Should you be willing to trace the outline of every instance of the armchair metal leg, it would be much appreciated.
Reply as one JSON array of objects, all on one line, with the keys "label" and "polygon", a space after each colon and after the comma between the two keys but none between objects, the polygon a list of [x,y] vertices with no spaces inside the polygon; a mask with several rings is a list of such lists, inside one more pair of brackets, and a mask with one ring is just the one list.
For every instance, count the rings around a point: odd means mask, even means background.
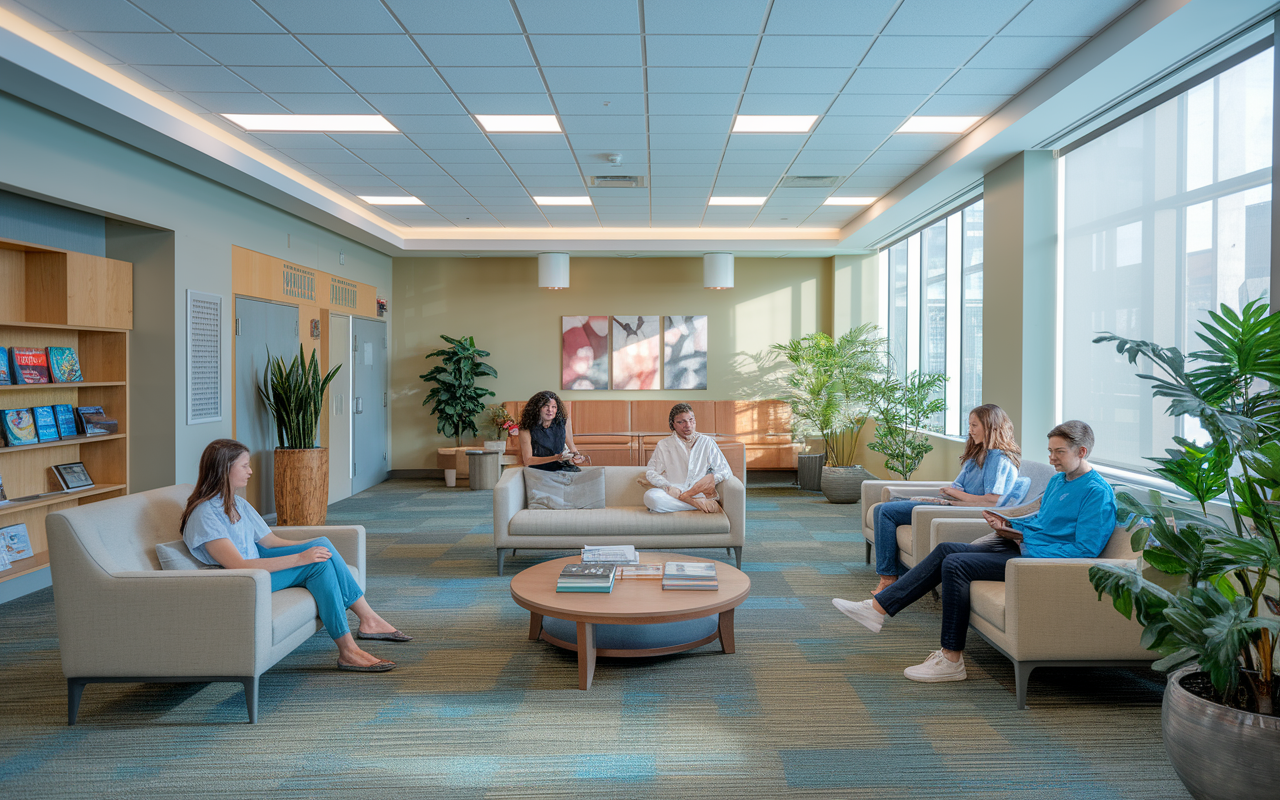
[{"label": "armchair metal leg", "polygon": [[868,541],[864,541],[865,549],[864,559],[866,564],[870,564],[872,551],[872,544]]},{"label": "armchair metal leg", "polygon": [[79,704],[87,681],[75,678],[67,678],[68,702],[68,725],[75,725],[77,720]]},{"label": "armchair metal leg", "polygon": [[741,569],[742,563],[742,546],[738,546],[732,548],[735,558],[735,564],[736,568]]},{"label": "armchair metal leg", "polygon": [[505,549],[499,548],[497,551],[497,567],[498,575],[503,577],[504,571],[504,563],[506,551]]},{"label": "armchair metal leg", "polygon": [[1032,662],[1021,662],[1014,660],[1013,663],[1015,674],[1016,700],[1018,710],[1025,710],[1026,706],[1025,701],[1030,674],[1039,664]]},{"label": "armchair metal leg", "polygon": [[244,688],[249,724],[256,724],[257,720],[257,712],[259,679],[258,675],[244,678],[241,682]]}]

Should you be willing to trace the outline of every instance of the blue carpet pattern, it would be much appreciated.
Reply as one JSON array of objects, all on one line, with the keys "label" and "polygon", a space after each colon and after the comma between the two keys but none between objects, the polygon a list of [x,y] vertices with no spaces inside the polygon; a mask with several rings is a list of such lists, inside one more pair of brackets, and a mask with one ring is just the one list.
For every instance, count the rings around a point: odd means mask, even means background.
[{"label": "blue carpet pattern", "polygon": [[558,553],[522,553],[508,561],[508,578],[497,578],[492,543],[491,492],[446,488],[438,481],[392,480],[330,508],[330,523],[359,523],[368,527],[369,600],[394,624],[418,637],[410,644],[368,643],[371,652],[399,661],[399,669],[380,676],[336,672],[332,643],[322,631],[262,677],[259,724],[248,726],[239,685],[94,684],[87,688],[76,727],[68,727],[51,589],[0,605],[0,798],[262,797],[592,797],[687,797],[940,798],[1188,798],[1165,757],[1159,731],[1163,677],[1143,669],[1038,670],[1032,677],[1026,711],[1015,710],[1012,666],[977,636],[970,637],[967,682],[929,685],[910,682],[901,673],[937,647],[939,607],[927,597],[874,635],[842,616],[829,604],[832,596],[861,599],[876,582],[872,567],[864,564],[857,506],[839,506],[781,483],[749,487],[744,568],[753,580],[752,596],[736,613],[737,654],[724,655],[716,643],[685,654],[649,659],[601,659],[590,692],[577,691],[576,655],[527,638],[528,615],[509,599],[509,574]]}]

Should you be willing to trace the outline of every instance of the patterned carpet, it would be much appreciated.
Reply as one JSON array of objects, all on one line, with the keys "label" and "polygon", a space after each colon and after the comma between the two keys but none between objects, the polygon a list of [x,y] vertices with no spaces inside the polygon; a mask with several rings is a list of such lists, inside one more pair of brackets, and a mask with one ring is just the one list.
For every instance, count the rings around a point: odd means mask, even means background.
[{"label": "patterned carpet", "polygon": [[[743,566],[753,580],[752,596],[736,614],[737,654],[724,656],[716,643],[683,655],[628,661],[601,659],[590,693],[577,691],[576,656],[527,638],[527,614],[510,600],[507,579],[496,577],[489,493],[445,488],[440,482],[396,479],[332,507],[329,521],[367,526],[371,601],[389,620],[418,637],[413,643],[369,648],[401,664],[385,676],[337,673],[333,645],[321,632],[262,677],[259,725],[248,726],[239,685],[90,685],[76,727],[65,726],[65,683],[60,670],[51,589],[0,605],[0,798],[155,797],[706,797],[930,798],[963,795],[987,798],[1187,798],[1167,761],[1160,738],[1161,676],[1142,670],[1039,670],[1032,676],[1026,712],[1015,710],[1012,666],[976,636],[971,637],[965,683],[925,685],[906,681],[900,673],[937,647],[939,608],[927,597],[875,636],[837,613],[830,597],[862,598],[874,584],[873,568],[864,564],[857,506],[839,506],[781,483],[751,486],[748,493],[748,537]],[[521,554],[508,562],[508,575],[553,554]]]}]

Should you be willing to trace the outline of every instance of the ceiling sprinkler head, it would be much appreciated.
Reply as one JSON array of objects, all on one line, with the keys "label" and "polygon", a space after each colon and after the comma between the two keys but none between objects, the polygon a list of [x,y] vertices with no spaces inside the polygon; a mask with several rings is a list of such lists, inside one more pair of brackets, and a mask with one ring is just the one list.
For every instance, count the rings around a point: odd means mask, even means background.
[{"label": "ceiling sprinkler head", "polygon": [[614,153],[614,154],[606,154],[606,160],[612,164],[617,165],[622,162],[622,156],[619,154]]}]

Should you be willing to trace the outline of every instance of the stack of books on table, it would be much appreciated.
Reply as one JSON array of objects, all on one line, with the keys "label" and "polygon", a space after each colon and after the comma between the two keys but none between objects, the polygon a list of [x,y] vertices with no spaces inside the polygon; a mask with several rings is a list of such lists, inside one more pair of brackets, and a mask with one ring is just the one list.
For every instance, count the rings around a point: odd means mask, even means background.
[{"label": "stack of books on table", "polygon": [[607,593],[611,592],[615,578],[616,568],[614,564],[569,564],[564,567],[557,581],[556,592],[588,592]]},{"label": "stack of books on table", "polygon": [[618,578],[623,579],[635,578],[640,579],[661,579],[663,575],[663,565],[660,563],[648,563],[644,564],[637,564],[619,565],[617,568]]},{"label": "stack of books on table", "polygon": [[639,556],[634,546],[628,545],[602,546],[588,546],[583,547],[581,559],[583,563],[634,564],[639,564]]},{"label": "stack of books on table", "polygon": [[713,591],[719,589],[715,562],[666,562],[662,578],[662,590],[702,590]]}]

